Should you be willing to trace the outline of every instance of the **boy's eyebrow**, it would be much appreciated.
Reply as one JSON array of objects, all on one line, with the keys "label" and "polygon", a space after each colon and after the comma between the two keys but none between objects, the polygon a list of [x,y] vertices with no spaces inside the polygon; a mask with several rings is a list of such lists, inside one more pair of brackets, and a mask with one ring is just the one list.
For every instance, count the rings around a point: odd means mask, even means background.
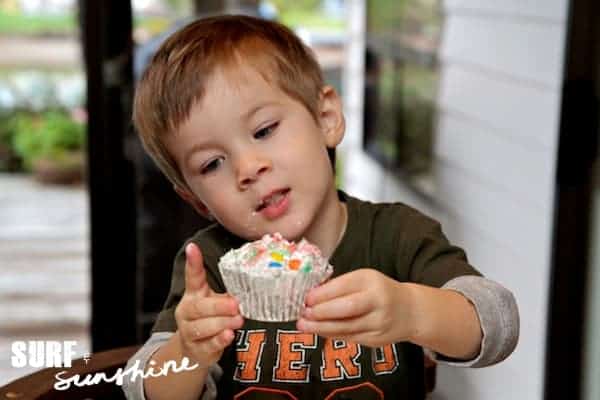
[{"label": "boy's eyebrow", "polygon": [[259,103],[248,110],[242,114],[241,115],[241,119],[246,121],[248,120],[261,109],[269,106],[278,105],[279,103],[272,101],[265,101],[260,103]]},{"label": "boy's eyebrow", "polygon": [[184,165],[188,165],[190,158],[196,153],[202,150],[206,147],[206,143],[196,143],[187,151],[184,157]]}]

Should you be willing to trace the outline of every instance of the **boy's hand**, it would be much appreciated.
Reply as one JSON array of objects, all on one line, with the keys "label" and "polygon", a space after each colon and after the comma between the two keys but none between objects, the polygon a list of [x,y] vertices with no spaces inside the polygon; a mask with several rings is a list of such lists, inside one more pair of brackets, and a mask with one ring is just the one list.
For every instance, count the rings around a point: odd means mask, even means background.
[{"label": "boy's hand", "polygon": [[195,244],[191,243],[186,246],[185,285],[185,292],[175,311],[175,317],[177,324],[183,355],[205,368],[219,360],[225,348],[231,343],[235,336],[233,330],[242,327],[243,319],[239,312],[239,304],[234,298],[227,294],[216,294],[209,286],[206,279],[206,274],[200,250]]},{"label": "boy's hand", "polygon": [[373,347],[379,347],[390,343],[410,340],[416,334],[417,328],[416,308],[412,285],[396,281],[373,269],[359,269],[335,278],[310,291],[305,298],[306,307],[297,323],[297,328],[302,331],[316,333],[321,336],[345,340]]}]

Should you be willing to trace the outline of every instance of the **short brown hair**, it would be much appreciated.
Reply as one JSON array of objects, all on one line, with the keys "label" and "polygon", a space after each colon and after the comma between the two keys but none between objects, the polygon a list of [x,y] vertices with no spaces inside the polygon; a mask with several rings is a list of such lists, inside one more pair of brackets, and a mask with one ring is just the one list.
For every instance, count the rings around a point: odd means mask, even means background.
[{"label": "short brown hair", "polygon": [[189,24],[168,38],[157,51],[138,84],[134,100],[133,121],[146,150],[174,185],[189,189],[175,161],[169,153],[161,139],[168,134],[174,134],[183,122],[187,121],[192,106],[203,98],[206,82],[217,67],[235,68],[242,62],[254,67],[267,82],[274,83],[287,94],[304,105],[317,121],[319,94],[324,84],[322,73],[313,53],[290,29],[278,23],[247,16],[223,15],[198,20]]}]

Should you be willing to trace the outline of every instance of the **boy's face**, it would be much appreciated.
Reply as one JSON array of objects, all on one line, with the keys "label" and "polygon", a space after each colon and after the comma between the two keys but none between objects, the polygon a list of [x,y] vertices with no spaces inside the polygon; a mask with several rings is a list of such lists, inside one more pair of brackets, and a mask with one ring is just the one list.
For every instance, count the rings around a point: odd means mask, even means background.
[{"label": "boy's face", "polygon": [[305,237],[318,242],[323,237],[339,232],[337,225],[340,205],[334,185],[334,178],[326,147],[335,147],[343,138],[344,124],[339,98],[332,88],[323,89],[318,124],[303,105],[263,79],[260,74],[250,68],[241,68],[234,74],[215,73],[208,81],[202,100],[192,106],[189,119],[182,124],[178,132],[166,139],[165,144],[175,159],[192,193],[178,187],[178,193],[200,212],[209,213],[229,231],[248,240],[253,240],[267,233],[279,232],[290,240]]}]

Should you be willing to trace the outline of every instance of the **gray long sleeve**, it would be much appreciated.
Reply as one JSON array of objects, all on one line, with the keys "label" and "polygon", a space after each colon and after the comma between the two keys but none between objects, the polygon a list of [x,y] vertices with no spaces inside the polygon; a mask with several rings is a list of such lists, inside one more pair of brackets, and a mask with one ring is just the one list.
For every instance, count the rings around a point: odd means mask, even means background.
[{"label": "gray long sleeve", "polygon": [[500,362],[509,356],[518,344],[520,322],[517,304],[513,294],[507,289],[498,283],[482,277],[474,276],[462,276],[452,279],[443,285],[442,289],[454,290],[465,296],[474,306],[481,325],[483,336],[479,354],[472,360],[463,361],[447,358],[440,354],[434,353],[434,357],[438,362],[449,365],[474,368],[492,365]]}]

